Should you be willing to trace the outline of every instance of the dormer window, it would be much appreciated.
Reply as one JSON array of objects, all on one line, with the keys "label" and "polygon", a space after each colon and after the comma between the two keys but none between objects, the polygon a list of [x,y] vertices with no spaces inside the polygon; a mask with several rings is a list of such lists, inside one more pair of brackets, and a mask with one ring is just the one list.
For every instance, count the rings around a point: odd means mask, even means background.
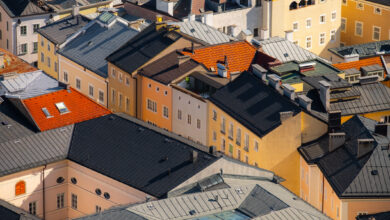
[{"label": "dormer window", "polygon": [[65,104],[63,103],[65,102],[59,102],[61,103],[57,103],[55,104],[60,113],[63,114],[69,113],[69,111]]},{"label": "dormer window", "polygon": [[50,113],[46,107],[45,107],[41,109],[43,110],[42,111],[46,117],[46,118],[50,118],[53,117]]}]

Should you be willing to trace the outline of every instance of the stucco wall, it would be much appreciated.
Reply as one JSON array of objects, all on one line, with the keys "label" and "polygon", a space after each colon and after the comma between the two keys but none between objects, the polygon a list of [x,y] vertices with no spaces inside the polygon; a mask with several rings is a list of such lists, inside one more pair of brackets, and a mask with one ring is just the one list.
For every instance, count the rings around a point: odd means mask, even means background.
[{"label": "stucco wall", "polygon": [[[42,70],[54,78],[58,80],[58,66],[59,66],[58,62],[58,58],[55,45],[44,37],[39,34],[38,35],[38,53],[37,57],[38,61],[38,68]],[[50,59],[50,65],[49,67],[48,60],[48,56]],[[44,56],[43,62],[41,62],[42,60],[42,52]],[[57,68],[56,70],[56,66],[57,64]],[[49,50],[50,47],[50,52]]]}]

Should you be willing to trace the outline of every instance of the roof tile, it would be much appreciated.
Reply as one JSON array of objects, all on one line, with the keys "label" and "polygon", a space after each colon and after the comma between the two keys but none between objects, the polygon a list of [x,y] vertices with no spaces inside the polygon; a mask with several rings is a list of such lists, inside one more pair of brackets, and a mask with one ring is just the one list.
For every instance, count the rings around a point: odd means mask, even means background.
[{"label": "roof tile", "polygon": [[361,60],[344,63],[334,64],[332,65],[341,70],[344,70],[354,68],[358,70],[362,67],[367,66],[373,65],[377,64],[383,67],[382,61],[381,60],[379,56],[378,57],[374,57],[365,59],[361,59]]}]

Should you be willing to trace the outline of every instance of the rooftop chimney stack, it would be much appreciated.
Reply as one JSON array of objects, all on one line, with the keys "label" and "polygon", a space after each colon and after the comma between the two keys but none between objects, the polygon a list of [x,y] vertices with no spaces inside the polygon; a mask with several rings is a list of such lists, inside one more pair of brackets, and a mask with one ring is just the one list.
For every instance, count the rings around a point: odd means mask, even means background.
[{"label": "rooftop chimney stack", "polygon": [[328,114],[328,131],[331,132],[332,132],[340,130],[341,126],[341,111],[329,111]]},{"label": "rooftop chimney stack", "polygon": [[189,14],[188,16],[188,20],[191,21],[195,21],[196,15],[194,14]]},{"label": "rooftop chimney stack", "polygon": [[285,31],[285,39],[291,42],[293,42],[293,31],[291,30],[287,30],[289,31]]},{"label": "rooftop chimney stack", "polygon": [[373,150],[374,146],[374,139],[358,139],[358,145],[357,154],[357,158],[360,158]]},{"label": "rooftop chimney stack", "polygon": [[375,126],[375,133],[380,135],[385,136],[390,138],[390,123],[377,123]]},{"label": "rooftop chimney stack", "polygon": [[72,16],[74,17],[78,15],[79,15],[79,6],[73,5],[72,8]]},{"label": "rooftop chimney stack", "polygon": [[327,81],[323,80],[321,81],[319,81],[320,87],[320,98],[323,105],[327,112],[328,111],[330,110],[330,85]]},{"label": "rooftop chimney stack", "polygon": [[311,110],[312,99],[308,98],[307,96],[302,94],[303,95],[298,95],[298,97],[299,105],[305,109],[310,112]]},{"label": "rooftop chimney stack", "polygon": [[198,158],[198,152],[194,150],[191,152],[191,162],[193,163],[197,162]]},{"label": "rooftop chimney stack", "polygon": [[288,97],[292,100],[295,100],[296,97],[295,88],[288,84],[282,84],[283,90],[283,94]]},{"label": "rooftop chimney stack", "polygon": [[218,74],[220,77],[227,78],[228,76],[227,71],[227,67],[224,65],[220,63],[217,63]]},{"label": "rooftop chimney stack", "polygon": [[280,87],[281,81],[280,77],[275,74],[268,74],[268,76],[269,84],[276,90],[280,93],[282,93],[283,92],[281,88]]},{"label": "rooftop chimney stack", "polygon": [[345,144],[345,135],[347,135],[343,132],[339,132],[341,133],[329,133],[329,152],[331,152],[335,150]]},{"label": "rooftop chimney stack", "polygon": [[267,73],[268,71],[264,68],[257,64],[253,64],[252,66],[252,70],[253,74],[262,79],[263,82],[267,81],[266,80]]}]

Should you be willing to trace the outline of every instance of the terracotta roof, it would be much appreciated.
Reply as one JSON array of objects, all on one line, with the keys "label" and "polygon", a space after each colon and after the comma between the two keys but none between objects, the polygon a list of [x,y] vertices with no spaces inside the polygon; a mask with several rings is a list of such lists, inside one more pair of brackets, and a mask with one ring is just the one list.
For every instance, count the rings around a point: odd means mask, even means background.
[{"label": "terracotta roof", "polygon": [[256,48],[249,43],[245,41],[240,41],[236,42],[232,42],[211,46],[196,48],[192,54],[188,49],[180,52],[184,55],[189,55],[194,60],[204,65],[208,70],[212,67],[217,71],[217,63],[221,63],[224,64],[225,56],[227,57],[228,67],[228,73],[237,72],[242,72],[248,70],[253,61],[256,54]]},{"label": "terracotta roof", "polygon": [[[62,90],[48,94],[28,99],[22,100],[25,106],[29,113],[40,130],[43,131],[60,127],[88,120],[99,117],[105,115],[110,114],[110,111],[101,106],[72,88],[68,90]],[[55,104],[62,103],[62,101],[69,111],[68,113],[61,113]],[[43,111],[45,107],[51,116],[47,118]]]},{"label": "terracotta roof", "polygon": [[10,72],[19,73],[32,72],[38,70],[26,62],[14,55],[8,51],[0,48],[0,53],[2,53],[4,54],[3,58],[4,64],[4,68],[0,68],[0,75],[7,73],[12,73]]},{"label": "terracotta roof", "polygon": [[374,57],[365,59],[361,59],[361,60],[344,63],[334,64],[332,65],[341,70],[344,70],[354,68],[358,70],[360,70],[361,67],[373,65],[377,64],[383,67],[383,65],[380,57],[378,56],[379,57]]}]

